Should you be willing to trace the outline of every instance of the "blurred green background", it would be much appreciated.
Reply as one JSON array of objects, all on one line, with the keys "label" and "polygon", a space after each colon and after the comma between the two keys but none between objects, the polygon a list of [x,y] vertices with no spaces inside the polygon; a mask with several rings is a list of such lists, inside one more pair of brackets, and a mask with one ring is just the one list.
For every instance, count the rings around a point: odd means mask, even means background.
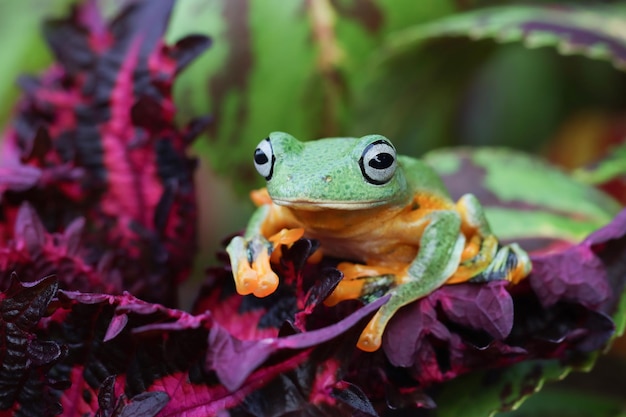
[{"label": "blurred green background", "polygon": [[[437,147],[463,145],[492,145],[513,147],[536,153],[569,170],[592,163],[623,142],[626,126],[626,5],[617,1],[542,2],[459,0],[418,1],[410,0],[179,0],[166,38],[172,42],[192,32],[210,35],[214,45],[180,76],[174,91],[181,121],[209,113],[214,120],[207,134],[193,148],[202,161],[197,177],[202,213],[200,234],[202,251],[197,267],[200,276],[224,236],[243,228],[252,207],[245,193],[262,184],[250,161],[255,145],[271,131],[284,130],[303,140],[329,136],[381,133],[392,139],[401,153],[417,156]],[[3,58],[0,62],[0,122],[6,126],[19,93],[14,80],[22,73],[35,73],[46,68],[52,60],[40,32],[40,21],[45,17],[67,13],[71,0],[23,0],[0,2],[0,42]],[[567,378],[566,382],[535,396],[515,415],[611,416],[626,415],[626,343],[620,343],[607,358],[601,359],[593,374]],[[103,0],[98,3],[110,15],[126,0]],[[194,292],[198,282],[190,282],[188,290]]]}]

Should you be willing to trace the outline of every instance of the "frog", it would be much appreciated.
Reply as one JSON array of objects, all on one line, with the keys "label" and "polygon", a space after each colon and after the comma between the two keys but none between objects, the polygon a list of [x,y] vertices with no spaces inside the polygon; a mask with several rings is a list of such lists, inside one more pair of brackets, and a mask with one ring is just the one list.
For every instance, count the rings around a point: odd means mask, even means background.
[{"label": "frog", "polygon": [[528,254],[516,243],[501,244],[492,231],[482,206],[474,195],[467,193],[454,202],[434,169],[420,159],[398,154],[392,142],[381,134],[372,134],[360,137],[335,137],[302,142],[286,132],[273,132],[255,148],[253,160],[256,170],[265,180],[265,187],[250,193],[256,206],[243,235],[234,237],[226,247],[231,263],[236,290],[239,294],[265,297],[275,292],[280,279],[272,269],[272,257],[284,245],[290,245],[302,237],[317,240],[322,255],[341,260],[336,267],[344,276],[323,303],[331,307],[345,300],[371,301],[382,296],[389,296],[362,330],[356,345],[361,351],[374,352],[381,347],[384,330],[391,319],[402,307],[425,297],[443,285],[501,280],[516,284],[528,276],[532,268]]}]

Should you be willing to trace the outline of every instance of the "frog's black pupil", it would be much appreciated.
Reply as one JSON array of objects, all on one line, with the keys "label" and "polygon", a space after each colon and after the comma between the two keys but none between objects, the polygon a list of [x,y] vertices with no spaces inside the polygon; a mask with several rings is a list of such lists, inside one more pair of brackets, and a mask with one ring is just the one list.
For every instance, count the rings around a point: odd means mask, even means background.
[{"label": "frog's black pupil", "polygon": [[258,148],[256,148],[254,156],[254,160],[256,164],[261,165],[268,163],[269,161],[268,157],[265,152]]},{"label": "frog's black pupil", "polygon": [[388,168],[394,163],[394,157],[390,153],[383,152],[379,153],[367,163],[369,166],[375,169],[379,169],[380,170]]}]

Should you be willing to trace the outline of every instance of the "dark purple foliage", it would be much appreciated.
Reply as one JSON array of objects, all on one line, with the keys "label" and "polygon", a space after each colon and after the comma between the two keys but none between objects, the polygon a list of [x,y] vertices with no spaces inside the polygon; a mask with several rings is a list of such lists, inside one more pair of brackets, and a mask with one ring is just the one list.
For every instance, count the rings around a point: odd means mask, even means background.
[{"label": "dark purple foliage", "polygon": [[340,321],[327,327],[277,338],[268,338],[252,341],[243,341],[236,338],[216,323],[212,328],[209,340],[210,347],[207,359],[207,369],[215,370],[221,382],[232,392],[240,387],[253,370],[261,364],[272,354],[285,349],[297,350],[313,347],[331,340],[340,335],[366,317],[376,311],[387,299],[386,297],[371,303]]},{"label": "dark purple foliage", "polygon": [[125,417],[138,416],[153,417],[163,409],[169,400],[169,396],[162,392],[148,392],[139,394],[126,402],[124,396],[116,397],[115,392],[115,376],[111,375],[104,380],[100,387],[98,394],[98,402],[99,408],[95,415],[97,417]]},{"label": "dark purple foliage", "polygon": [[[61,406],[51,392],[55,385],[47,371],[66,354],[66,347],[54,341],[36,336],[36,329],[51,300],[56,294],[58,285],[51,277],[27,284],[22,283],[13,275],[8,289],[0,295],[0,377],[0,410],[12,410],[19,414],[20,404],[30,404],[30,412],[45,416],[55,415],[61,413]],[[68,384],[55,384],[61,387]]]}]

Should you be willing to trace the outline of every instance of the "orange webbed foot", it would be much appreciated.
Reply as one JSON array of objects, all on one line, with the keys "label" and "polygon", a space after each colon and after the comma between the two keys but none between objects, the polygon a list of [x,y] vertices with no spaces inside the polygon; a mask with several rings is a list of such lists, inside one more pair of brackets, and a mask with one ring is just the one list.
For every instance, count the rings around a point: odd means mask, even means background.
[{"label": "orange webbed foot", "polygon": [[271,270],[270,257],[271,245],[268,241],[261,237],[257,237],[250,239],[246,239],[240,236],[233,238],[227,248],[231,261],[236,289],[240,295],[244,295],[253,294],[258,297],[264,297],[270,295],[277,289],[279,281],[278,276]]}]

